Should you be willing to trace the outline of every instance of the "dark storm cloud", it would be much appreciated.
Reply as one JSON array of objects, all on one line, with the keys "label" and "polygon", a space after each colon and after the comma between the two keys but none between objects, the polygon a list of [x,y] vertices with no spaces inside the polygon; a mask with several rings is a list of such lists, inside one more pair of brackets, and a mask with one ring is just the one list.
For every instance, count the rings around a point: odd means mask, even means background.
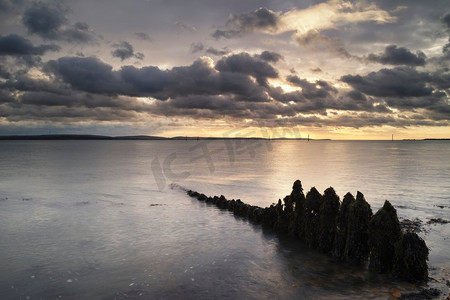
[{"label": "dark storm cloud", "polygon": [[25,91],[40,91],[49,92],[57,94],[70,94],[70,90],[67,90],[65,86],[55,82],[45,81],[47,80],[34,79],[32,78],[24,72],[23,74],[15,74],[0,84],[0,88],[4,88],[13,92],[18,91],[24,92]]},{"label": "dark storm cloud", "polygon": [[312,83],[304,79],[300,79],[297,75],[290,75],[286,78],[288,82],[294,85],[302,88],[302,95],[306,98],[310,99],[330,97],[330,94],[337,93],[337,89],[335,88],[325,81],[319,80],[314,83]]},{"label": "dark storm cloud", "polygon": [[302,87],[302,90],[290,92],[285,92],[279,87],[270,89],[270,96],[278,101],[290,105],[284,105],[278,108],[278,113],[287,116],[294,116],[298,113],[317,113],[327,115],[327,109],[347,111],[384,112],[391,112],[385,105],[377,103],[373,98],[369,98],[358,92],[339,95],[338,90],[333,87],[328,83],[320,80],[315,82],[310,82],[304,79],[301,79],[296,76],[291,76],[287,79],[294,85]]},{"label": "dark storm cloud", "polygon": [[259,55],[251,56],[247,53],[240,53],[225,57],[218,61],[215,68],[221,72],[229,72],[246,74],[252,76],[258,80],[259,84],[264,85],[267,78],[277,78],[278,74],[277,70],[268,63],[261,59]]},{"label": "dark storm cloud", "polygon": [[118,75],[112,71],[112,67],[96,58],[92,57],[63,57],[56,60],[52,60],[47,63],[45,67],[46,71],[51,72],[58,76],[65,82],[70,84],[75,89],[94,93],[105,94],[116,94],[124,89],[123,84]]},{"label": "dark storm cloud", "polygon": [[[19,122],[23,120],[48,120],[61,122],[98,121],[124,121],[139,118],[142,113],[148,113],[151,107],[141,102],[131,98],[114,97],[77,91],[72,91],[69,93],[61,94],[43,91],[28,91],[21,94],[16,102],[5,90],[0,90],[0,115],[10,122]],[[6,96],[6,103],[1,105],[4,101]]]},{"label": "dark storm cloud", "polygon": [[406,67],[397,67],[392,69],[382,69],[376,72],[372,72],[365,76],[357,75],[346,75],[340,78],[342,81],[350,85],[355,89],[365,94],[380,97],[419,97],[431,95],[433,89],[427,86],[427,82],[431,81],[428,73],[419,72],[414,69]]},{"label": "dark storm cloud", "polygon": [[227,54],[231,51],[226,48],[218,49],[217,49],[213,47],[208,47],[205,52],[216,56],[222,56]]},{"label": "dark storm cloud", "polygon": [[450,70],[446,69],[448,70],[442,71],[437,71],[431,75],[432,77],[432,82],[437,88],[442,89],[450,89]]},{"label": "dark storm cloud", "polygon": [[116,108],[107,108],[99,107],[95,108],[77,107],[46,106],[30,105],[24,104],[20,106],[10,106],[0,105],[0,115],[10,122],[16,122],[36,120],[68,123],[86,121],[126,121],[132,119],[137,119],[139,116],[138,112],[126,110],[119,110]]},{"label": "dark storm cloud", "polygon": [[376,54],[370,53],[367,60],[377,62],[383,64],[396,65],[419,66],[424,66],[426,62],[426,57],[424,53],[420,51],[417,51],[416,54],[412,53],[411,51],[406,48],[402,47],[398,47],[395,45],[390,45],[385,48],[384,53]]},{"label": "dark storm cloud", "polygon": [[394,108],[409,109],[413,109],[413,110],[421,108],[432,108],[437,106],[441,106],[441,104],[444,104],[442,100],[442,95],[437,94],[435,95],[430,95],[429,97],[411,98],[386,98],[386,102],[389,106]]},{"label": "dark storm cloud", "polygon": [[358,102],[364,101],[364,103],[367,99],[367,97],[359,91],[353,90],[347,93],[347,97]]},{"label": "dark storm cloud", "polygon": [[122,99],[118,97],[110,97],[102,95],[97,95],[88,93],[78,92],[63,95],[39,91],[26,93],[20,97],[21,104],[44,106],[76,107],[92,109],[99,108],[115,108],[120,110],[140,112],[148,111],[148,107],[134,100],[126,99]]},{"label": "dark storm cloud", "polygon": [[[182,116],[198,119],[227,119],[240,120],[244,119],[280,126],[284,124],[300,124],[318,126],[338,126],[355,127],[388,125],[401,126],[427,124],[432,121],[448,123],[449,109],[444,93],[428,88],[426,84],[437,86],[439,77],[443,87],[447,79],[433,74],[420,73],[410,68],[385,69],[363,76],[348,75],[341,78],[355,89],[348,92],[339,91],[329,82],[321,80],[311,81],[292,75],[285,78],[292,85],[302,89],[288,93],[267,83],[267,78],[278,78],[278,71],[266,61],[279,59],[278,55],[263,53],[258,54],[238,53],[220,59],[214,66],[209,58],[200,58],[189,65],[163,70],[155,66],[138,67],[125,65],[118,70],[94,57],[64,57],[48,62],[44,68],[48,75],[56,77],[51,81],[42,81],[30,78],[26,74],[6,80],[0,87],[2,102],[0,113],[11,121],[24,119],[35,120],[64,120],[72,122],[83,120],[112,121],[143,118],[143,115]],[[158,100],[147,103],[130,97],[151,97]],[[405,113],[404,117],[393,117],[391,107]],[[426,119],[411,119],[411,114],[419,111]],[[17,102],[12,95],[19,90]],[[405,85],[415,93],[404,91]],[[334,110],[342,112],[339,116]]]},{"label": "dark storm cloud", "polygon": [[261,54],[256,56],[257,57],[267,62],[273,62],[275,63],[283,59],[283,56],[280,54],[276,52],[270,51],[263,51]]},{"label": "dark storm cloud", "polygon": [[448,27],[446,28],[449,28],[450,30],[450,12],[445,13],[441,18],[440,21]]},{"label": "dark storm cloud", "polygon": [[40,2],[36,2],[25,11],[22,17],[22,22],[28,30],[29,34],[35,34],[47,40],[60,40],[72,43],[87,43],[95,41],[97,37],[90,29],[88,24],[79,22],[71,25],[66,15],[70,10],[61,3],[55,2],[51,4]]},{"label": "dark storm cloud", "polygon": [[[171,81],[170,74],[166,71],[161,70],[157,67],[151,66],[139,68],[132,66],[123,66],[119,72],[115,72],[118,76],[129,88],[119,91],[117,93],[130,95],[134,94],[138,95],[140,94],[145,95],[149,95],[153,93],[162,92],[165,87],[172,83]],[[164,99],[168,97],[163,96]]]},{"label": "dark storm cloud", "polygon": [[171,79],[170,83],[159,96],[175,97],[193,94],[208,95],[235,94],[237,101],[267,101],[267,96],[264,92],[264,88],[260,86],[251,79],[248,73],[249,69],[244,73],[239,70],[220,69],[218,62],[215,68],[209,64],[209,60],[199,59],[189,66],[175,67],[167,71],[168,75]]},{"label": "dark storm cloud", "polygon": [[355,128],[356,129],[364,127],[377,127],[385,125],[397,127],[418,126],[448,126],[449,124],[447,120],[436,121],[432,119],[415,118],[405,115],[398,116],[373,114],[369,113],[350,112],[331,118],[320,118],[317,116],[297,116],[290,118],[284,118],[261,120],[257,122],[254,122],[256,126],[264,126],[268,127],[279,126],[296,126],[300,125],[320,127],[331,126]]},{"label": "dark storm cloud", "polygon": [[0,36],[0,55],[22,56],[27,55],[42,55],[48,51],[59,51],[60,47],[56,45],[47,45],[35,46],[27,39],[15,34],[11,34],[7,36]]},{"label": "dark storm cloud", "polygon": [[121,59],[122,61],[131,57],[133,57],[134,53],[133,48],[131,44],[125,41],[123,41],[121,42],[112,46],[116,49],[110,52],[113,57],[117,57]]},{"label": "dark storm cloud", "polygon": [[30,33],[35,34],[47,39],[57,39],[59,32],[60,28],[68,22],[68,21],[65,15],[67,11],[62,5],[56,3],[53,5],[46,4],[42,2],[38,2],[33,4],[30,8],[25,11],[23,15],[22,21]]},{"label": "dark storm cloud", "polygon": [[[117,71],[113,71],[112,67],[95,58],[66,57],[47,63],[47,69],[58,75],[63,81],[70,84],[75,89],[92,93],[107,95],[150,96],[162,100],[170,99],[170,103],[177,103],[177,108],[194,106],[192,103],[181,103],[195,99],[200,99],[203,104],[209,98],[222,99],[220,95],[228,95],[227,98],[239,102],[269,102],[269,96],[275,101],[281,103],[294,103],[286,108],[282,106],[276,109],[284,114],[295,115],[296,112],[323,112],[327,109],[335,109],[380,112],[388,112],[387,108],[380,104],[375,105],[376,99],[368,98],[362,93],[369,94],[368,90],[371,84],[384,91],[383,95],[398,96],[399,88],[395,87],[396,93],[386,91],[386,86],[392,82],[389,77],[385,80],[383,76],[389,70],[381,71],[383,75],[369,74],[366,78],[348,75],[343,80],[354,86],[355,90],[344,96],[338,96],[338,91],[330,84],[322,80],[311,82],[293,75],[287,77],[288,82],[296,86],[301,87],[301,91],[285,93],[281,88],[267,87],[266,83],[260,84],[251,80],[250,76],[258,78],[274,77],[278,76],[273,67],[267,68],[268,64],[262,65],[260,60],[245,53],[241,53],[221,59],[214,68],[205,60],[199,59],[189,66],[175,67],[169,70],[162,70],[153,66],[138,68],[131,66],[126,66]],[[426,91],[432,93],[427,87],[422,86]],[[409,75],[414,74],[411,69]]]},{"label": "dark storm cloud", "polygon": [[10,92],[5,90],[0,89],[0,105],[4,103],[9,103],[14,101],[14,98],[12,97]]},{"label": "dark storm cloud", "polygon": [[141,60],[144,58],[144,54],[140,53],[141,52],[135,53],[133,47],[130,43],[125,41],[122,41],[116,44],[113,44],[114,49],[115,50],[111,51],[111,55],[114,57],[120,58],[122,62],[123,61],[129,58],[133,57],[137,59]]},{"label": "dark storm cloud", "polygon": [[238,15],[231,15],[226,25],[226,29],[219,29],[214,32],[212,36],[217,39],[224,38],[228,39],[240,36],[245,33],[253,32],[255,30],[260,30],[275,31],[277,27],[279,20],[279,16],[274,12],[266,8],[259,8],[252,12]]},{"label": "dark storm cloud", "polygon": [[[11,77],[11,75],[12,75],[4,65],[0,64],[0,78],[2,78],[7,79]],[[1,63],[1,59],[0,61]]]},{"label": "dark storm cloud", "polygon": [[383,69],[377,72],[372,72],[365,76],[356,76],[348,75],[341,78],[342,81],[346,82],[355,89],[350,96],[356,100],[363,97],[357,93],[375,96],[375,101],[382,103],[390,108],[395,108],[402,112],[420,112],[425,115],[430,120],[450,120],[450,106],[447,95],[444,91],[450,87],[450,74],[447,72],[442,72],[438,71],[433,73],[423,72],[418,72],[412,68],[400,67],[392,69]]},{"label": "dark storm cloud", "polygon": [[271,75],[273,71],[264,73],[264,68],[259,69],[255,67],[242,73],[241,70],[225,70],[219,71],[213,68],[207,61],[200,59],[188,66],[176,67],[169,70],[161,70],[157,67],[151,66],[139,68],[131,66],[125,66],[117,71],[113,71],[111,66],[93,57],[64,57],[47,63],[45,69],[54,74],[63,81],[69,84],[75,89],[88,92],[102,94],[137,96],[151,96],[161,100],[165,100],[170,97],[175,97],[192,94],[236,94],[239,101],[268,101],[263,88],[253,81],[247,73],[251,72],[259,76]]}]

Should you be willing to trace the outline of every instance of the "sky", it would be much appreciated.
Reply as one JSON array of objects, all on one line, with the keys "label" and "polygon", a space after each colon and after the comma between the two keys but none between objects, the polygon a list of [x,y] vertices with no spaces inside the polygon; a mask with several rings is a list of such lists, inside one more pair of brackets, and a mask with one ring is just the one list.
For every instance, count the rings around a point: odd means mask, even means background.
[{"label": "sky", "polygon": [[450,4],[449,0],[349,1],[238,0],[218,1],[194,0],[78,0],[50,1],[0,0],[0,135],[27,134],[75,134],[189,136],[273,136],[343,139],[391,139],[392,133],[396,139],[435,138],[450,138]]}]

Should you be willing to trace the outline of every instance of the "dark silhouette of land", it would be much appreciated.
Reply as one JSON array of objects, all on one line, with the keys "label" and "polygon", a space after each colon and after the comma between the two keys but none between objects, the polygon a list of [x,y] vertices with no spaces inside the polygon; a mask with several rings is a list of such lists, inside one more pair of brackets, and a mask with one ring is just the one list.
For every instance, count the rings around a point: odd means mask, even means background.
[{"label": "dark silhouette of land", "polygon": [[[261,137],[200,137],[178,136],[172,137],[150,136],[146,135],[124,136],[87,135],[68,134],[49,134],[45,135],[0,135],[0,140],[221,140],[225,139],[238,140],[303,140],[307,141],[312,140],[332,140],[330,139],[326,139],[300,138],[278,137],[267,138]],[[450,140],[450,138],[426,138],[422,139],[404,139],[400,141],[435,141]]]},{"label": "dark silhouette of land", "polygon": [[171,137],[149,136],[145,135],[127,136],[114,136],[92,135],[59,134],[53,134],[49,135],[14,135],[0,136],[0,140],[212,140],[229,139],[252,140],[308,140],[308,138],[288,138],[284,137],[274,138],[244,137],[191,137],[181,136]]}]

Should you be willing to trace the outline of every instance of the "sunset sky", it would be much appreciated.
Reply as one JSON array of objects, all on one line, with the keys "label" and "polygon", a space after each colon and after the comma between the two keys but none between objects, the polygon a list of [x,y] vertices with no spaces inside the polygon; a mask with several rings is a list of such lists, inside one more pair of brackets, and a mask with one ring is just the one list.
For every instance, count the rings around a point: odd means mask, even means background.
[{"label": "sunset sky", "polygon": [[450,4],[449,0],[373,1],[344,1],[230,0],[224,1],[186,0],[84,0],[48,1],[0,0],[0,135],[64,133],[77,134],[188,136],[222,136],[226,135],[261,136],[263,132],[298,132],[303,137],[341,139],[390,139],[392,133],[397,138],[450,138]]}]

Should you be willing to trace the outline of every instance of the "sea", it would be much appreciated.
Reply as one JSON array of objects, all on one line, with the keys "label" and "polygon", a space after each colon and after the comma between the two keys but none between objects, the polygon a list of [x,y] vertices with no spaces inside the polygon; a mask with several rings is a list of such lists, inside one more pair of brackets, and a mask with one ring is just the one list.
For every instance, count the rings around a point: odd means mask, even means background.
[{"label": "sea", "polygon": [[[197,140],[106,140],[0,141],[0,299],[376,299],[391,299],[425,288],[439,288],[442,297],[448,296],[450,275],[450,224],[432,221],[437,219],[450,220],[450,141],[374,141],[203,139]],[[423,228],[419,233],[430,249],[429,261],[430,281],[420,286],[397,280],[387,275],[372,274],[365,266],[355,267],[333,261],[330,257],[309,249],[294,237],[280,235],[210,205],[187,196],[183,189],[191,189],[210,196],[223,195],[228,199],[240,199],[246,203],[266,207],[290,194],[295,179],[301,180],[305,193],[313,186],[322,192],[331,185],[341,198],[348,192],[362,192],[375,214],[387,199],[396,207],[399,219],[420,219]]]}]

